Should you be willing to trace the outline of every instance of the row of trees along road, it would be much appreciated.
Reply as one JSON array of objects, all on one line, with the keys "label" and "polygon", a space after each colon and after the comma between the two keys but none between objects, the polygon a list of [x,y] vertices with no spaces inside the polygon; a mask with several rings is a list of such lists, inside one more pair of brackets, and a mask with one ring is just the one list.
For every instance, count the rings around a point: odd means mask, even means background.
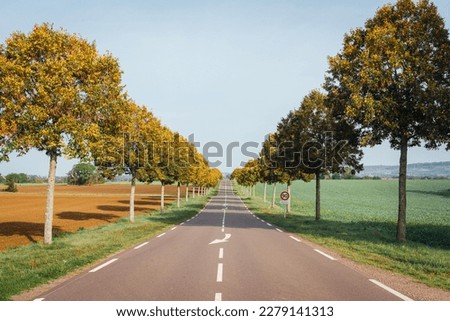
[{"label": "row of trees along road", "polygon": [[293,179],[309,180],[311,173],[316,178],[316,219],[320,219],[320,178],[323,174],[339,172],[344,168],[350,168],[354,171],[361,170],[361,147],[374,146],[388,140],[392,148],[400,151],[397,234],[397,239],[402,242],[406,240],[406,204],[407,152],[409,147],[424,145],[429,150],[444,145],[450,150],[450,46],[449,33],[435,5],[428,1],[399,0],[396,4],[382,6],[372,19],[367,20],[364,27],[354,29],[345,35],[342,50],[336,55],[329,58],[329,67],[323,87],[324,91],[314,90],[304,98],[299,108],[289,113],[278,125],[276,133],[269,135],[262,148],[258,162],[251,161],[243,169],[235,170],[234,175],[240,184],[249,184],[249,178],[245,178],[246,167],[259,166],[261,182],[272,184],[279,182],[289,183]]},{"label": "row of trees along road", "polygon": [[62,30],[54,30],[50,24],[35,25],[29,34],[15,32],[0,47],[0,161],[7,161],[9,153],[16,152],[21,156],[34,148],[49,155],[48,191],[45,216],[44,243],[49,245],[52,241],[53,208],[56,167],[58,158],[63,155],[88,161],[93,160],[100,173],[107,178],[126,173],[132,176],[130,199],[130,221],[134,222],[134,193],[137,180],[144,182],[161,181],[163,193],[165,183],[193,184],[202,189],[216,185],[221,176],[220,172],[209,168],[203,157],[180,135],[171,131],[143,106],[136,105],[127,95],[121,82],[121,71],[117,60],[110,54],[100,54],[93,43]]}]

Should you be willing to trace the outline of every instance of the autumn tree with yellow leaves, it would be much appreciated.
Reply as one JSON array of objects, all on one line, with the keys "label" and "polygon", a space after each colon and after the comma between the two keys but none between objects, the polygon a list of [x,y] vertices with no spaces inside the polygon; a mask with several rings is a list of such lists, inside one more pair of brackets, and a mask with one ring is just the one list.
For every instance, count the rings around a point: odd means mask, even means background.
[{"label": "autumn tree with yellow leaves", "polygon": [[121,107],[123,103],[123,88],[121,84],[121,72],[117,60],[109,54],[100,54],[94,45],[76,35],[70,34],[63,30],[55,30],[51,24],[35,25],[29,34],[15,32],[0,47],[0,116],[1,128],[0,147],[3,160],[10,151],[15,151],[22,155],[33,149],[45,152],[49,157],[48,187],[45,220],[44,243],[51,244],[52,238],[54,191],[57,160],[61,156],[84,158],[89,156],[91,149],[90,142],[97,140],[103,135],[105,127],[118,123],[123,116]]}]

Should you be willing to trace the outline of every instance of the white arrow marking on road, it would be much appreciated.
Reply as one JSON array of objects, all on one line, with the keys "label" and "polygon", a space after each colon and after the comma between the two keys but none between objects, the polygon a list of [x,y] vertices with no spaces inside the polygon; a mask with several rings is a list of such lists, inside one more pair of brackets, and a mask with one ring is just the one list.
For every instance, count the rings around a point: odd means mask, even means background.
[{"label": "white arrow marking on road", "polygon": [[230,240],[231,234],[225,234],[225,238],[220,240],[218,239],[215,240],[208,244],[211,244],[209,245],[215,244],[228,242],[229,238]]}]

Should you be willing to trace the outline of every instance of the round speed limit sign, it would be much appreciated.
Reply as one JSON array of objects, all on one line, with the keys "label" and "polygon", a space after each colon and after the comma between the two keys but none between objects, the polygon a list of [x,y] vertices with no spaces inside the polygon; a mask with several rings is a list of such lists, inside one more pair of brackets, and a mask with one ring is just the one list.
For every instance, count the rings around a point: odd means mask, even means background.
[{"label": "round speed limit sign", "polygon": [[290,194],[286,191],[284,191],[280,193],[280,197],[281,201],[288,201],[290,197]]}]

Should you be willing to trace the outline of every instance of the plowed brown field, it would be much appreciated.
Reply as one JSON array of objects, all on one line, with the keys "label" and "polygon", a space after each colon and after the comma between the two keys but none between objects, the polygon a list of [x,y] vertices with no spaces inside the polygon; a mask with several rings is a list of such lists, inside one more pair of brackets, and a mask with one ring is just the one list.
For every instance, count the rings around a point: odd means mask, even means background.
[{"label": "plowed brown field", "polygon": [[[54,232],[75,231],[82,227],[86,228],[113,222],[124,216],[129,216],[129,198],[130,186],[126,184],[103,184],[105,185],[79,186],[58,185],[55,189],[54,220],[53,224]],[[0,250],[19,245],[23,245],[32,242],[37,242],[43,240],[45,206],[47,185],[21,185],[17,193],[0,192]],[[136,185],[136,191],[135,210],[138,215],[150,210],[159,209],[160,205],[160,185]],[[166,203],[172,202],[176,196],[176,186],[165,186]]]}]

